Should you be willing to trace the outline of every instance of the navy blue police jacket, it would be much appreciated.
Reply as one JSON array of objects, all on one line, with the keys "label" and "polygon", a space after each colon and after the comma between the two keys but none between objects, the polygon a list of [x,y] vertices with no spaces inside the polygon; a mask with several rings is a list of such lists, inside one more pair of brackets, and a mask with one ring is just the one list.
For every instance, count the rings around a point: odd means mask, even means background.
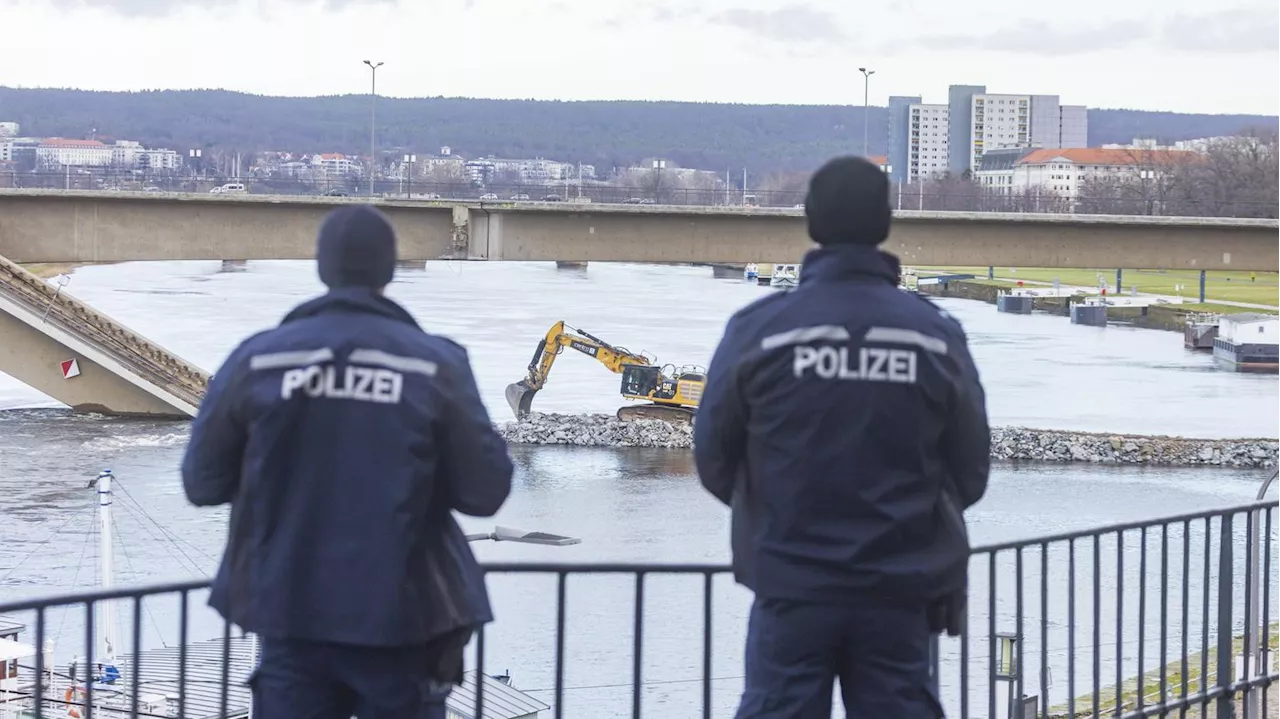
[{"label": "navy blue police jacket", "polygon": [[988,481],[990,437],[983,390],[960,323],[929,301],[898,289],[899,262],[893,256],[868,246],[849,245],[818,248],[805,255],[797,288],[755,301],[732,316],[711,362],[694,429],[695,461],[703,487],[732,508],[732,543],[735,578],[761,597],[817,602],[836,602],[867,595],[926,601],[938,600],[964,590],[969,546],[962,511],[982,498]]},{"label": "navy blue police jacket", "polygon": [[504,440],[496,432],[482,403],[465,349],[450,340],[424,332],[402,307],[370,290],[351,288],[335,290],[292,310],[279,327],[251,336],[232,352],[212,379],[192,429],[181,472],[188,500],[199,506],[231,504],[228,544],[211,590],[210,604],[230,622],[263,636],[377,647],[424,643],[493,620],[482,572],[451,512],[492,517],[509,494],[513,469]]}]

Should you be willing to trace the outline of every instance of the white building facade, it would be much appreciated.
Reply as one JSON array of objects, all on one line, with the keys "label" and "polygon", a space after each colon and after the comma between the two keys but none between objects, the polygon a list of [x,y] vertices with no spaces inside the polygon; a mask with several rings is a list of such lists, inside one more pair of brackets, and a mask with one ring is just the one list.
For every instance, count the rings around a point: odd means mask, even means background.
[{"label": "white building facade", "polygon": [[949,107],[944,104],[931,104],[913,103],[908,106],[908,131],[906,135],[907,146],[905,179],[909,184],[941,175],[948,169],[948,129]]},{"label": "white building facade", "polygon": [[37,161],[40,166],[46,168],[53,168],[70,166],[77,167],[102,167],[111,165],[113,160],[113,148],[101,142],[92,140],[79,140],[56,138],[46,138],[37,149]]},{"label": "white building facade", "polygon": [[1080,194],[1082,186],[1091,179],[1121,179],[1158,182],[1171,166],[1191,158],[1195,153],[1165,150],[1157,151],[1134,149],[1067,148],[1033,149],[1012,162],[990,163],[974,173],[975,180],[984,187],[1006,194],[1017,194],[1032,188],[1050,191],[1065,199],[1076,199]]}]

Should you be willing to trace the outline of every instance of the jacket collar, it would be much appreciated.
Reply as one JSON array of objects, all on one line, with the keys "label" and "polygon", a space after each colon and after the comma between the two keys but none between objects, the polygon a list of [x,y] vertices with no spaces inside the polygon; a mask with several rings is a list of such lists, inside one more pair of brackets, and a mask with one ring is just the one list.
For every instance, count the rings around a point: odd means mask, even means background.
[{"label": "jacket collar", "polygon": [[369,289],[353,288],[332,289],[326,294],[308,301],[296,307],[286,315],[282,324],[297,320],[329,313],[349,313],[378,315],[409,324],[415,327],[419,326],[409,313],[393,301]]},{"label": "jacket collar", "polygon": [[832,245],[811,250],[804,256],[799,282],[822,282],[846,280],[863,281],[881,280],[896,285],[900,278],[900,263],[897,257],[871,246],[861,245]]}]

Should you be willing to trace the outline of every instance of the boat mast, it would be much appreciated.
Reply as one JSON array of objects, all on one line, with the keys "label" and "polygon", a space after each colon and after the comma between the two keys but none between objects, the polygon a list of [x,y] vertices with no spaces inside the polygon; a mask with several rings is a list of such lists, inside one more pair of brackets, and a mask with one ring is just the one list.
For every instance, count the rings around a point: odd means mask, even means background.
[{"label": "boat mast", "polygon": [[[98,497],[100,528],[101,589],[105,591],[110,590],[113,585],[113,578],[112,495],[112,470],[102,470],[95,481]],[[102,653],[100,661],[105,665],[110,665],[115,663],[116,614],[113,602],[106,600],[98,603],[98,624]],[[91,676],[92,668],[87,668]]]}]

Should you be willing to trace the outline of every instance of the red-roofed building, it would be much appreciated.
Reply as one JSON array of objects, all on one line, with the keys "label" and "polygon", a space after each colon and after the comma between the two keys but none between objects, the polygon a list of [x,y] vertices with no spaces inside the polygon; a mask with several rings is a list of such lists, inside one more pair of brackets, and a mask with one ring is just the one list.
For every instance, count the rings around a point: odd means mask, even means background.
[{"label": "red-roofed building", "polygon": [[37,162],[41,167],[50,168],[69,166],[106,166],[112,164],[113,148],[99,141],[56,138],[45,138],[37,148]]},{"label": "red-roofed building", "polygon": [[984,163],[974,174],[974,179],[986,188],[1007,193],[1017,193],[1033,188],[1051,191],[1062,197],[1073,198],[1077,196],[1082,182],[1091,178],[1118,177],[1138,179],[1155,179],[1172,168],[1198,157],[1197,153],[1177,150],[1114,149],[1110,148],[1041,148],[1027,151],[1012,162]]}]

